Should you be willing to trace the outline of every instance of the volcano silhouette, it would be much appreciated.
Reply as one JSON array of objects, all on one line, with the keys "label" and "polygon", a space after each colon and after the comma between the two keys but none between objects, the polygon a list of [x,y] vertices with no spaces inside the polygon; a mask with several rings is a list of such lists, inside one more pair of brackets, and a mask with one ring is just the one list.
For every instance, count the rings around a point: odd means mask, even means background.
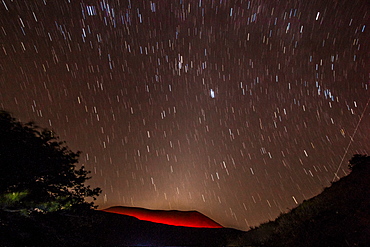
[{"label": "volcano silhouette", "polygon": [[132,207],[119,206],[116,206],[101,210],[102,211],[130,216],[132,216],[138,219],[152,222],[159,223],[176,226],[192,227],[201,228],[224,228],[221,225],[204,215],[196,211],[186,211],[168,210],[170,211],[162,210],[151,210],[142,208]]}]

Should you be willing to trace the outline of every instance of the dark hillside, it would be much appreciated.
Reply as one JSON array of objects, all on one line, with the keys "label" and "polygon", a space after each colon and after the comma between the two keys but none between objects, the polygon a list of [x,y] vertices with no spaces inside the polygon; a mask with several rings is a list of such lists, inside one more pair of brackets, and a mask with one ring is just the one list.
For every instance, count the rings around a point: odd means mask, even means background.
[{"label": "dark hillside", "polygon": [[247,232],[241,240],[235,243],[241,245],[264,246],[370,246],[370,157],[357,155],[352,158],[350,167],[352,171],[349,175],[332,184],[329,188],[325,188],[321,194],[304,202],[296,208],[293,209],[288,213],[280,215],[276,220],[261,225],[257,228]]},{"label": "dark hillside", "polygon": [[93,210],[82,214],[71,213],[67,214],[53,213],[25,217],[12,213],[1,212],[0,225],[0,246],[219,246],[226,245],[228,239],[235,238],[243,232],[234,229],[222,228],[199,228],[172,226],[144,221],[139,220],[133,217],[100,211],[98,210]]}]

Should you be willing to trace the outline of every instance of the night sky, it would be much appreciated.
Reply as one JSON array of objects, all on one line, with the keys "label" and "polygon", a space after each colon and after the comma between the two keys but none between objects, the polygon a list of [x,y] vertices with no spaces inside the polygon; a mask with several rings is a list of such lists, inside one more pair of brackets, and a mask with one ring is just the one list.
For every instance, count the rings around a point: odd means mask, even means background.
[{"label": "night sky", "polygon": [[370,3],[366,0],[286,0],[94,0],[0,0],[0,107],[10,112],[24,123],[33,119],[38,125],[54,130],[73,151],[81,150],[80,164],[84,164],[91,173],[90,185],[104,189],[97,202],[100,208],[118,205],[142,207],[154,209],[197,210],[225,226],[246,230],[263,222],[276,218],[279,214],[320,193],[334,179],[348,174],[347,163],[354,153],[369,154],[370,146],[370,55]]}]

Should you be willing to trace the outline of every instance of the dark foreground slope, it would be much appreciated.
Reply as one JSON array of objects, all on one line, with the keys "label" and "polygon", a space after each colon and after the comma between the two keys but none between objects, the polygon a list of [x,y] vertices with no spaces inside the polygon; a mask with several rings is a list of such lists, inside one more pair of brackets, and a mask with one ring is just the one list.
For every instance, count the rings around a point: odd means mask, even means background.
[{"label": "dark foreground slope", "polygon": [[172,226],[144,221],[139,220],[134,217],[92,210],[88,212],[76,214],[71,214],[52,213],[45,215],[39,215],[26,218],[16,214],[1,212],[0,225],[0,246],[219,246],[226,245],[228,240],[236,237],[243,232],[234,229],[222,228],[194,228],[188,227]]},{"label": "dark foreground slope", "polygon": [[305,246],[309,247],[314,246],[370,246],[370,156],[356,156],[351,160],[357,163],[349,175],[332,184],[331,187],[327,188],[319,195],[309,200],[305,201],[296,208],[293,209],[288,213],[280,215],[276,220],[261,225],[255,229],[249,231],[238,241],[233,242],[235,245],[256,246]]}]

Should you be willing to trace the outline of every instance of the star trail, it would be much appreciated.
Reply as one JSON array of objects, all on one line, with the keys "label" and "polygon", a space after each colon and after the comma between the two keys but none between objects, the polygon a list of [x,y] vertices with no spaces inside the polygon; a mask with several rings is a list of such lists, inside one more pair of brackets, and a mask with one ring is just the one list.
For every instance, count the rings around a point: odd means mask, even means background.
[{"label": "star trail", "polygon": [[101,209],[116,205],[142,207],[152,209],[197,210],[225,226],[245,230],[277,217],[281,213],[318,194],[333,181],[348,174],[347,162],[354,153],[370,154],[370,108],[369,104],[370,70],[369,62],[370,32],[370,6],[367,0],[319,0],[313,1],[291,0],[72,0],[0,0],[0,108],[10,111],[15,117],[25,122],[32,120],[41,126],[54,130],[74,151],[81,150],[80,162],[92,171],[90,185],[104,189],[97,202]]}]

